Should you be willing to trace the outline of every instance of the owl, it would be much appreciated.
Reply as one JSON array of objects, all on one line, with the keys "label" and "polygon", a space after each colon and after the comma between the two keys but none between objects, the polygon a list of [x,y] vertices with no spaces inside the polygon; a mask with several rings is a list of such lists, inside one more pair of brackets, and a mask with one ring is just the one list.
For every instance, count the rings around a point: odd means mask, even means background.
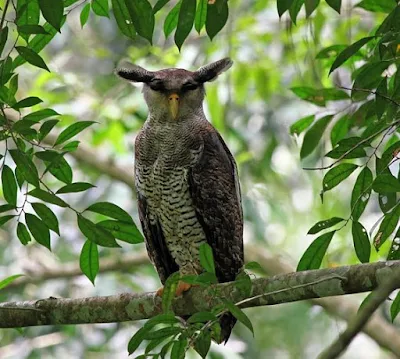
[{"label": "owl", "polygon": [[[219,75],[231,67],[232,62],[228,57],[192,71],[178,68],[170,68],[152,72],[138,66],[126,63],[115,71],[123,79],[137,83],[143,83],[143,95],[148,108],[148,116],[135,141],[135,181],[138,198],[139,215],[145,238],[146,248],[163,284],[171,273],[178,272],[182,275],[197,275],[203,272],[199,257],[199,247],[206,242],[212,249],[217,277],[220,282],[233,281],[243,265],[243,219],[240,188],[235,160],[220,134],[207,120],[203,108],[205,93],[205,83],[215,80]],[[221,332],[221,342],[228,340],[236,319],[228,312],[220,318]],[[176,295],[178,296],[190,289],[190,285],[182,281],[178,284]],[[162,296],[162,288],[156,293]]]}]

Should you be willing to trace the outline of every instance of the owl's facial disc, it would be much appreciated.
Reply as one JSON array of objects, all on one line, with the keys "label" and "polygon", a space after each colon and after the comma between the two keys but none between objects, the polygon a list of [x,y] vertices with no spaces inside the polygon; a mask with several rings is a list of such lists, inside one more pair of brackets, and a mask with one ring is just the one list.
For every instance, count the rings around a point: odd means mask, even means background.
[{"label": "owl's facial disc", "polygon": [[175,93],[173,93],[168,96],[168,100],[169,108],[171,115],[174,120],[177,118],[179,110],[179,104],[180,98],[179,100],[179,95]]}]

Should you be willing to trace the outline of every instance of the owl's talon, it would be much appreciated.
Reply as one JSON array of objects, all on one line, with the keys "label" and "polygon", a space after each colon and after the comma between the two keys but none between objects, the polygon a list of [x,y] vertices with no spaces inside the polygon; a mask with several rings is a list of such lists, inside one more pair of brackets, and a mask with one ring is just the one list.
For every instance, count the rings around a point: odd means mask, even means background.
[{"label": "owl's talon", "polygon": [[[176,289],[175,296],[177,297],[182,296],[183,293],[189,290],[192,286],[191,284],[186,283],[182,281],[179,281]],[[160,287],[156,292],[156,296],[162,297],[163,296],[164,288],[165,287]]]},{"label": "owl's talon", "polygon": [[156,296],[162,297],[163,296],[164,288],[165,287],[160,287],[156,292]]}]

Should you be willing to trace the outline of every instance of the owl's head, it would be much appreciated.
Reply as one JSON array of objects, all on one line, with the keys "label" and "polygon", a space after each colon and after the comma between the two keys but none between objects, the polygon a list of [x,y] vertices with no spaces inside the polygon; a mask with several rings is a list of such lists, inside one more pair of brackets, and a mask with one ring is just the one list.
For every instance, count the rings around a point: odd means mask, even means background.
[{"label": "owl's head", "polygon": [[205,92],[203,83],[215,80],[221,73],[227,70],[231,67],[233,62],[228,58],[223,59],[202,67],[194,72],[183,69],[171,68],[153,72],[136,65],[125,63],[120,67],[116,69],[116,74],[121,77],[132,82],[143,83],[143,91],[145,99],[152,117],[174,120],[188,116],[201,110]]}]

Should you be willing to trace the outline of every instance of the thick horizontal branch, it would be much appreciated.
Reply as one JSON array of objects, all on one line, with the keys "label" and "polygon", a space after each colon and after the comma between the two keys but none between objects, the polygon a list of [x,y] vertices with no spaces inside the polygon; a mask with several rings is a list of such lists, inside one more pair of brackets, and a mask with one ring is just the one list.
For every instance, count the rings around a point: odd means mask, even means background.
[{"label": "thick horizontal branch", "polygon": [[[300,272],[278,275],[273,277],[254,279],[253,284],[251,298],[244,297],[233,282],[215,285],[208,287],[194,287],[182,297],[176,299],[173,304],[174,312],[178,315],[189,315],[199,311],[209,310],[221,302],[219,298],[225,298],[235,303],[241,302],[242,308],[277,304],[315,298],[370,291],[376,288],[381,279],[389,275],[400,266],[400,261],[391,261]],[[146,319],[161,313],[161,299],[152,293],[136,294],[126,293],[112,296],[71,299],[63,299],[53,298],[23,302],[10,302],[0,304],[0,328],[8,328],[45,325],[101,323],[119,322]]]}]

